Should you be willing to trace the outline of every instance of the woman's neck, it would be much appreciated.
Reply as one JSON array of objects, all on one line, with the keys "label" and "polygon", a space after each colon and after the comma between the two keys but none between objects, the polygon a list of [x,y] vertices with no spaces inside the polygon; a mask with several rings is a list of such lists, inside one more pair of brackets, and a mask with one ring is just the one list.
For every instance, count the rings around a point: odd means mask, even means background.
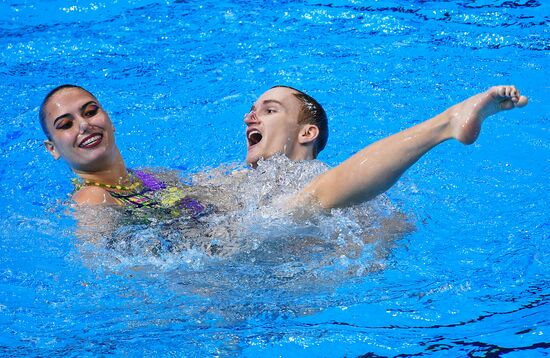
[{"label": "woman's neck", "polygon": [[84,171],[73,169],[73,172],[81,178],[87,181],[101,183],[101,184],[118,185],[122,185],[129,184],[130,179],[124,162],[119,152],[111,162],[111,163],[100,169],[92,171]]}]

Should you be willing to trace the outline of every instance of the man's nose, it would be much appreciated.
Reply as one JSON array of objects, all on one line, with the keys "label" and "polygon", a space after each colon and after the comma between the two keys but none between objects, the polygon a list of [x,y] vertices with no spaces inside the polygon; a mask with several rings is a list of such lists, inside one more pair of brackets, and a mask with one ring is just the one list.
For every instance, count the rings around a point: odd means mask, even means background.
[{"label": "man's nose", "polygon": [[246,113],[244,117],[244,122],[247,124],[251,124],[257,122],[258,120],[257,116],[255,111],[251,111],[247,113]]}]

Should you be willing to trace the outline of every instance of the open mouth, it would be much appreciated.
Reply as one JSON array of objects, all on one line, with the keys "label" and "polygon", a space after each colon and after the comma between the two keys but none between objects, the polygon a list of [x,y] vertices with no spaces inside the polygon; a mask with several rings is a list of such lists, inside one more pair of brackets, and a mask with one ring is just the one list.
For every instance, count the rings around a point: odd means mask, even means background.
[{"label": "open mouth", "polygon": [[255,129],[251,129],[247,134],[247,138],[249,146],[253,146],[257,144],[261,141],[263,137],[260,131],[259,131]]},{"label": "open mouth", "polygon": [[89,149],[93,148],[100,144],[104,135],[97,133],[86,137],[82,142],[78,145],[80,148]]}]

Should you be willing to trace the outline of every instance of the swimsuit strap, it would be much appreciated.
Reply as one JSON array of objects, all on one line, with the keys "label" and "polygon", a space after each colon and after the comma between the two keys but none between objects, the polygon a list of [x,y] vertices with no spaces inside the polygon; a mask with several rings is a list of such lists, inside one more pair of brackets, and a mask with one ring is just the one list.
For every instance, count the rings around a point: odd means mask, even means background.
[{"label": "swimsuit strap", "polygon": [[99,186],[108,191],[111,196],[121,205],[125,206],[142,207],[161,207],[161,204],[151,195],[156,191],[166,188],[166,185],[152,174],[139,170],[135,170],[127,169],[128,172],[138,178],[142,190],[137,191],[131,190],[131,191],[122,189],[115,186],[107,185],[97,185],[99,184],[80,180],[75,177],[72,181],[75,187],[75,192],[87,186]]}]

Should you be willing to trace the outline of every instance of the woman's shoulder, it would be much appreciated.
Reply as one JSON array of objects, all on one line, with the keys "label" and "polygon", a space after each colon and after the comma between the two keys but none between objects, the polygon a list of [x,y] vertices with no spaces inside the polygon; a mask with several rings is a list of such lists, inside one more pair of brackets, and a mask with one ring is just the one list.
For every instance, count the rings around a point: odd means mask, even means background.
[{"label": "woman's shoulder", "polygon": [[117,205],[118,203],[110,194],[106,189],[100,187],[94,186],[84,186],[73,193],[72,198],[77,204],[82,205]]}]

